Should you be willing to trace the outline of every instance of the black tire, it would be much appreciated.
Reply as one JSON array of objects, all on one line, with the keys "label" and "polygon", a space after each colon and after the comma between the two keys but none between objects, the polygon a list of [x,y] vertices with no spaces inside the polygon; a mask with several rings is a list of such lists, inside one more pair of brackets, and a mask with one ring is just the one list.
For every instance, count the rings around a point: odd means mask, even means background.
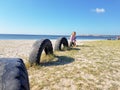
[{"label": "black tire", "polygon": [[23,59],[15,58],[0,58],[0,90],[30,90],[29,85],[28,74],[25,66],[22,60]]},{"label": "black tire", "polygon": [[36,41],[33,45],[33,49],[31,53],[30,52],[29,61],[31,65],[34,64],[38,64],[39,65],[40,64],[40,60],[43,49],[44,50],[46,55],[51,54],[53,54],[53,47],[51,41],[48,39],[44,39]]},{"label": "black tire", "polygon": [[54,50],[61,51],[63,49],[61,47],[63,43],[63,47],[68,47],[68,40],[64,37],[60,37],[62,38],[58,38],[55,43],[55,47]]}]

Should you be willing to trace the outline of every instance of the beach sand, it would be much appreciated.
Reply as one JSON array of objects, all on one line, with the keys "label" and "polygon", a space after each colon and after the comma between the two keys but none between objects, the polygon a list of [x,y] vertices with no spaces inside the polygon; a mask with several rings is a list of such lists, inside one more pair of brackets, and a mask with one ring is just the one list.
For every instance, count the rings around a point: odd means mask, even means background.
[{"label": "beach sand", "polygon": [[[0,58],[22,58],[24,61],[25,63],[27,59],[28,60],[29,55],[32,50],[32,46],[35,42],[37,40],[0,40]],[[51,40],[53,47],[54,49],[55,43],[56,40]],[[77,44],[81,43],[82,41],[83,40],[78,40]]]},{"label": "beach sand", "polygon": [[[42,66],[36,66],[27,68],[29,76],[30,86],[31,90],[120,90],[120,41],[114,40],[109,41],[105,40],[101,41],[79,40],[78,40],[77,43],[77,47],[72,49],[73,50],[64,51],[55,53],[58,57],[60,60],[56,62],[52,62],[50,66],[46,64]],[[1,57],[12,58],[22,58],[25,63],[28,62],[29,54],[31,52],[33,43],[37,40],[0,40],[0,59]],[[55,40],[51,40],[54,48],[55,42]]]},{"label": "beach sand", "polygon": [[28,61],[29,53],[31,52],[33,43],[36,41],[34,40],[0,40],[0,58],[4,57],[5,58],[22,58],[24,61],[25,63],[27,58]]}]

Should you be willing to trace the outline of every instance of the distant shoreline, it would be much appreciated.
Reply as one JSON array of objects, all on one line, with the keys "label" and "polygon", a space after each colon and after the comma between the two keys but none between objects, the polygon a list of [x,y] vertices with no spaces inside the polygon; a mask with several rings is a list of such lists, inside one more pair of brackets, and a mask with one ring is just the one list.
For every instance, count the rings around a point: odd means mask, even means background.
[{"label": "distant shoreline", "polygon": [[[41,35],[48,36],[48,35],[53,36],[70,36],[68,35],[62,35],[64,34],[59,35],[55,34],[57,35],[49,34],[11,34],[13,33],[9,34],[1,33],[0,35],[28,35],[29,36],[30,35],[37,36]],[[112,35],[99,34],[79,34],[76,36],[120,36],[120,35],[116,34],[117,35],[112,34],[114,35],[110,34]]]},{"label": "distant shoreline", "polygon": [[[70,35],[33,35],[19,34],[0,34],[0,40],[31,40],[44,39],[42,38],[46,39],[50,39],[54,40],[59,38],[62,37],[67,37],[65,38],[69,39]],[[117,35],[77,35],[77,40],[101,40],[114,39],[119,36]]]}]

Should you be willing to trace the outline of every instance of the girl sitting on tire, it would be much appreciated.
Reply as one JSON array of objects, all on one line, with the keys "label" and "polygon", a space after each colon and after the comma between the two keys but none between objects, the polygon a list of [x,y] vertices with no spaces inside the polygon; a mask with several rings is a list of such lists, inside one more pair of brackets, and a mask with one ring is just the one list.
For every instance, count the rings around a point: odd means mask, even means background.
[{"label": "girl sitting on tire", "polygon": [[70,48],[72,46],[76,46],[76,32],[72,32],[72,33],[70,37]]}]

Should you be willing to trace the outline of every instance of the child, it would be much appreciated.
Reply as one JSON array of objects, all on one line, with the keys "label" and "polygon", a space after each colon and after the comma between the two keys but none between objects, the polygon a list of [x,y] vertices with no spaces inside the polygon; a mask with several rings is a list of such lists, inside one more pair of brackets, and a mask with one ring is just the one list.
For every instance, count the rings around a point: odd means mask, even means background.
[{"label": "child", "polygon": [[73,32],[70,37],[70,46],[76,46],[76,32]]}]

